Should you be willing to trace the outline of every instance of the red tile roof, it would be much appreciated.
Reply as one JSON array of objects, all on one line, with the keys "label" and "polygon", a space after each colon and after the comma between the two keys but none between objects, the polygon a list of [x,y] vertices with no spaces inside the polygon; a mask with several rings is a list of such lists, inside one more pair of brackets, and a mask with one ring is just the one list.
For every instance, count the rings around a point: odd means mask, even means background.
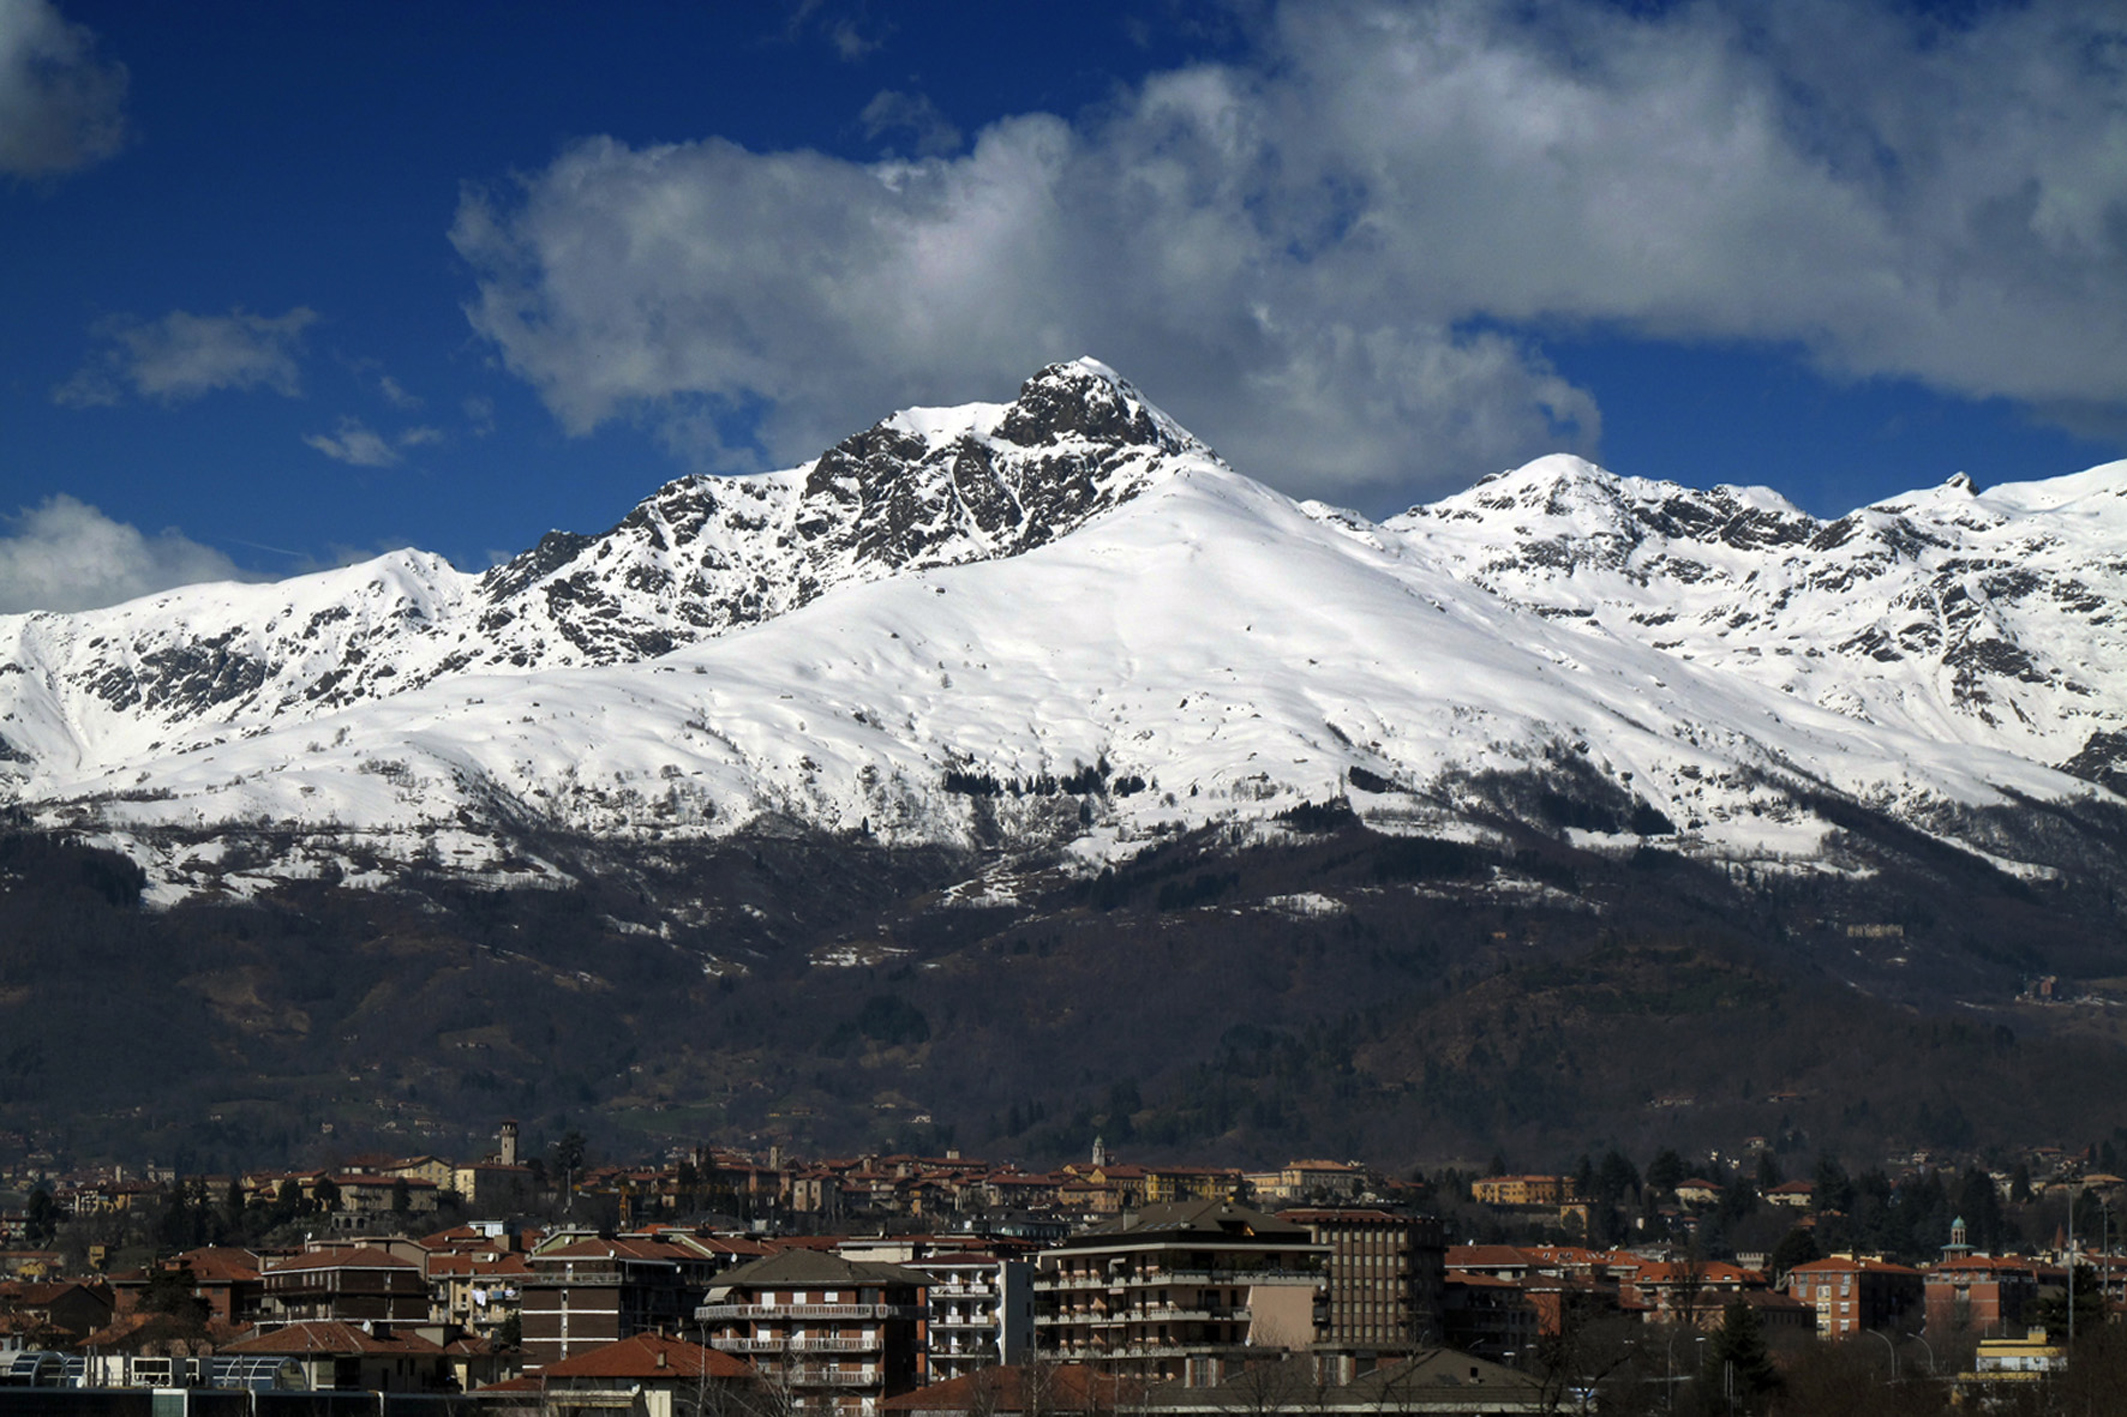
[{"label": "red tile roof", "polygon": [[640,1380],[665,1377],[695,1379],[705,1375],[712,1378],[741,1379],[754,1375],[752,1366],[724,1352],[653,1333],[646,1333],[591,1349],[541,1370],[545,1379],[603,1378]]},{"label": "red tile roof", "polygon": [[1848,1258],[1833,1257],[1795,1266],[1788,1272],[1791,1277],[1797,1275],[1835,1274],[1859,1272],[1919,1276],[1919,1270],[1878,1260],[1860,1260]]},{"label": "red tile roof", "polygon": [[354,1323],[332,1320],[305,1321],[255,1333],[221,1347],[224,1354],[289,1355],[293,1356],[383,1354],[413,1356],[442,1354],[442,1347],[416,1333],[394,1330],[381,1337]]},{"label": "red tile roof", "polygon": [[296,1256],[270,1265],[269,1272],[276,1273],[347,1268],[375,1269],[380,1268],[415,1270],[417,1266],[373,1246],[362,1246],[348,1251],[321,1251]]}]

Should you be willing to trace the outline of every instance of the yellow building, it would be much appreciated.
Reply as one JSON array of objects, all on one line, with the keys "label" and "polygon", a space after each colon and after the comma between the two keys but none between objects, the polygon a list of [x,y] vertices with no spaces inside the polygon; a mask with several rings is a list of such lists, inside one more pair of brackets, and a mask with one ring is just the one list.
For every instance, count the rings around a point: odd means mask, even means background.
[{"label": "yellow building", "polygon": [[1472,1183],[1473,1198],[1479,1203],[1498,1206],[1558,1206],[1573,1198],[1568,1178],[1555,1175],[1510,1175],[1482,1178]]}]

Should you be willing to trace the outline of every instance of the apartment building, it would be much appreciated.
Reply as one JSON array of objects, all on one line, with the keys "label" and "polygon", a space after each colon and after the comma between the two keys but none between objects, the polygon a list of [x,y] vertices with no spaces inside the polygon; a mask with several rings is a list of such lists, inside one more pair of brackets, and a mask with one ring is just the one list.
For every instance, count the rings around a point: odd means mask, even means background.
[{"label": "apartment building", "polygon": [[1447,1251],[1439,1220],[1374,1208],[1310,1208],[1282,1211],[1278,1219],[1306,1227],[1313,1242],[1325,1249],[1325,1314],[1317,1341],[1337,1348],[1402,1350],[1440,1341]]},{"label": "apartment building", "polygon": [[270,1263],[262,1275],[264,1323],[279,1325],[316,1321],[418,1325],[429,1321],[429,1289],[421,1267],[373,1246],[318,1250]]},{"label": "apartment building", "polygon": [[832,1253],[795,1247],[735,1268],[720,1276],[696,1314],[712,1347],[752,1362],[765,1385],[804,1410],[870,1414],[883,1398],[920,1386],[925,1375],[926,1275],[908,1267],[850,1260]]},{"label": "apartment building", "polygon": [[1828,1339],[1846,1338],[1864,1331],[1895,1329],[1920,1323],[1925,1295],[1924,1279],[1918,1270],[1877,1260],[1840,1255],[1795,1267],[1786,1277],[1789,1296],[1815,1308],[1818,1337]]},{"label": "apartment building", "polygon": [[521,1310],[521,1333],[526,1372],[535,1372],[595,1347],[652,1330],[676,1330],[686,1325],[726,1259],[722,1255],[681,1235],[673,1238],[585,1238],[562,1243],[524,1257],[527,1272],[518,1281]]},{"label": "apartment building", "polygon": [[934,1383],[954,1379],[983,1367],[1024,1363],[1032,1350],[1034,1335],[1033,1267],[1029,1262],[985,1251],[941,1253],[909,1261],[909,1266],[928,1276],[927,1381]]},{"label": "apartment building", "polygon": [[1314,1340],[1326,1250],[1306,1227],[1226,1201],[1206,1200],[1148,1207],[1133,1220],[1117,1221],[1059,1241],[1038,1257],[1035,1278],[1037,1350],[1046,1358],[1092,1365],[1112,1375],[1212,1383],[1229,1367],[1272,1348],[1303,1348]]}]

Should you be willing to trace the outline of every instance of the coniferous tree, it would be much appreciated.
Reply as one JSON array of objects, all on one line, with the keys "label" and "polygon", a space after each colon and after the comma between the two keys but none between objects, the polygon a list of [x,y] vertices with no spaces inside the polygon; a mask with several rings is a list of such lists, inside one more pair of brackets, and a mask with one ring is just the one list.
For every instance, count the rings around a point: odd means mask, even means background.
[{"label": "coniferous tree", "polygon": [[1621,1152],[1612,1149],[1605,1156],[1598,1174],[1599,1197],[1605,1204],[1614,1205],[1621,1203],[1629,1191],[1636,1200],[1641,1189],[1641,1179],[1637,1170]]},{"label": "coniferous tree", "polygon": [[1850,1211],[1854,1204],[1856,1188],[1837,1159],[1827,1153],[1820,1157],[1816,1167],[1813,1203],[1819,1212],[1829,1210]]},{"label": "coniferous tree", "polygon": [[1780,1374],[1770,1355],[1756,1311],[1740,1297],[1727,1305],[1722,1323],[1707,1346],[1706,1377],[1713,1392],[1733,1396],[1735,1411],[1760,1412],[1780,1384]]},{"label": "coniferous tree", "polygon": [[1776,1283],[1790,1271],[1798,1266],[1810,1263],[1822,1257],[1814,1230],[1808,1227],[1796,1226],[1777,1242],[1770,1254],[1768,1264]]},{"label": "coniferous tree", "polygon": [[2106,1305],[2100,1292],[2096,1272],[2090,1265],[2078,1264],[2073,1273],[2069,1293],[2054,1293],[2041,1300],[2037,1307],[2037,1322],[2064,1341],[2071,1331],[2070,1301],[2073,1305],[2072,1330],[2080,1336],[2094,1332],[2106,1319]]},{"label": "coniferous tree", "polygon": [[56,1234],[62,1215],[61,1209],[48,1189],[41,1186],[31,1192],[26,1207],[27,1238],[33,1247],[48,1245]]}]

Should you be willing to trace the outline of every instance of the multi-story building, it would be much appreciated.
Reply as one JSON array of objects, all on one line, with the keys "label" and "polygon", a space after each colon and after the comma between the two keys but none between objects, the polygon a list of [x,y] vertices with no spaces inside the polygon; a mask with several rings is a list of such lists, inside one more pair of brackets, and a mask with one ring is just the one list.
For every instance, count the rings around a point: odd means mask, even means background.
[{"label": "multi-story building", "polygon": [[904,1266],[853,1261],[832,1253],[794,1248],[737,1267],[720,1276],[695,1314],[712,1347],[751,1361],[765,1385],[798,1408],[871,1414],[881,1399],[920,1386],[925,1372],[926,1275]]},{"label": "multi-story building", "polygon": [[1866,1330],[1896,1330],[1921,1321],[1925,1293],[1923,1277],[1917,1270],[1883,1261],[1842,1255],[1794,1267],[1786,1277],[1789,1296],[1815,1307],[1818,1337],[1828,1339],[1849,1337]]},{"label": "multi-story building", "polygon": [[1531,1351],[1539,1336],[1541,1317],[1525,1286],[1528,1281],[1450,1269],[1445,1287],[1444,1342],[1457,1350],[1497,1362],[1513,1363]]},{"label": "multi-story building", "polygon": [[275,1325],[320,1321],[417,1325],[429,1321],[429,1292],[421,1267],[374,1247],[314,1251],[269,1264],[261,1276],[263,1295],[262,1322]]},{"label": "multi-story building", "polygon": [[1210,1200],[1148,1207],[1132,1221],[1117,1221],[1060,1241],[1039,1256],[1035,1277],[1037,1346],[1043,1357],[1091,1364],[1109,1373],[1145,1378],[1215,1381],[1225,1367],[1272,1348],[1305,1348],[1314,1338],[1325,1250],[1303,1226],[1228,1202]]},{"label": "multi-story building", "polygon": [[1291,1160],[1277,1171],[1249,1173],[1244,1177],[1258,1202],[1263,1203],[1311,1200],[1331,1202],[1346,1200],[1366,1191],[1370,1179],[1364,1168],[1355,1163],[1316,1159]]},{"label": "multi-story building", "polygon": [[1943,1260],[1924,1274],[1925,1308],[1929,1335],[1963,1331],[1983,1337],[2003,1337],[2022,1334],[2039,1300],[2038,1273],[2032,1261],[2023,1258],[1965,1254]]},{"label": "multi-story building", "polygon": [[301,1373],[301,1384],[312,1391],[361,1388],[381,1393],[434,1393],[448,1390],[455,1384],[449,1356],[442,1346],[409,1328],[399,1331],[386,1324],[312,1320],[260,1331],[223,1346],[221,1356],[234,1359],[269,1360],[297,1365]]},{"label": "multi-story building", "polygon": [[1032,1247],[1002,1240],[979,1241],[971,1237],[909,1236],[844,1239],[834,1249],[846,1259],[904,1266],[928,1277],[925,1382],[933,1385],[985,1366],[1018,1364],[1028,1359],[1033,1345],[1032,1265],[1024,1253]]},{"label": "multi-story building", "polygon": [[908,1261],[908,1266],[928,1276],[927,1380],[932,1383],[950,1380],[987,1365],[1017,1365],[1028,1358],[1035,1334],[1031,1263],[982,1251],[941,1253]]},{"label": "multi-story building", "polygon": [[1558,1206],[1574,1198],[1571,1179],[1563,1176],[1530,1174],[1487,1177],[1472,1182],[1473,1199],[1482,1204],[1504,1207]]},{"label": "multi-story building", "polygon": [[1769,1287],[1764,1273],[1721,1261],[1636,1261],[1626,1257],[1612,1263],[1612,1272],[1618,1277],[1622,1307],[1652,1323],[1677,1323],[1706,1330],[1722,1324],[1726,1306],[1734,1299]]},{"label": "multi-story building", "polygon": [[249,1325],[260,1316],[264,1300],[260,1255],[249,1250],[231,1247],[203,1247],[161,1260],[150,1268],[111,1277],[115,1312],[122,1314],[137,1311],[154,1268],[190,1273],[190,1292],[205,1304],[208,1317],[240,1325]]},{"label": "multi-story building", "polygon": [[[539,1375],[505,1382],[483,1391],[520,1412],[535,1411],[543,1417],[641,1417],[747,1411],[755,1374],[751,1366],[728,1354],[649,1331],[626,1340],[594,1347],[546,1368]],[[506,1394],[522,1394],[520,1407]]]},{"label": "multi-story building", "polygon": [[425,1267],[430,1293],[430,1321],[494,1340],[513,1316],[521,1322],[522,1285],[533,1274],[523,1255],[509,1251],[447,1250],[430,1254]]},{"label": "multi-story building", "polygon": [[1316,1244],[1325,1247],[1326,1309],[1317,1340],[1331,1347],[1404,1350],[1441,1341],[1446,1247],[1438,1219],[1375,1209],[1336,1208],[1281,1211],[1279,1219],[1304,1226]]},{"label": "multi-story building", "polygon": [[725,1256],[678,1234],[672,1238],[587,1238],[567,1241],[524,1257],[528,1273],[520,1280],[521,1330],[526,1372],[534,1372],[594,1347],[651,1330],[673,1330],[686,1326],[716,1273],[725,1266]]}]

